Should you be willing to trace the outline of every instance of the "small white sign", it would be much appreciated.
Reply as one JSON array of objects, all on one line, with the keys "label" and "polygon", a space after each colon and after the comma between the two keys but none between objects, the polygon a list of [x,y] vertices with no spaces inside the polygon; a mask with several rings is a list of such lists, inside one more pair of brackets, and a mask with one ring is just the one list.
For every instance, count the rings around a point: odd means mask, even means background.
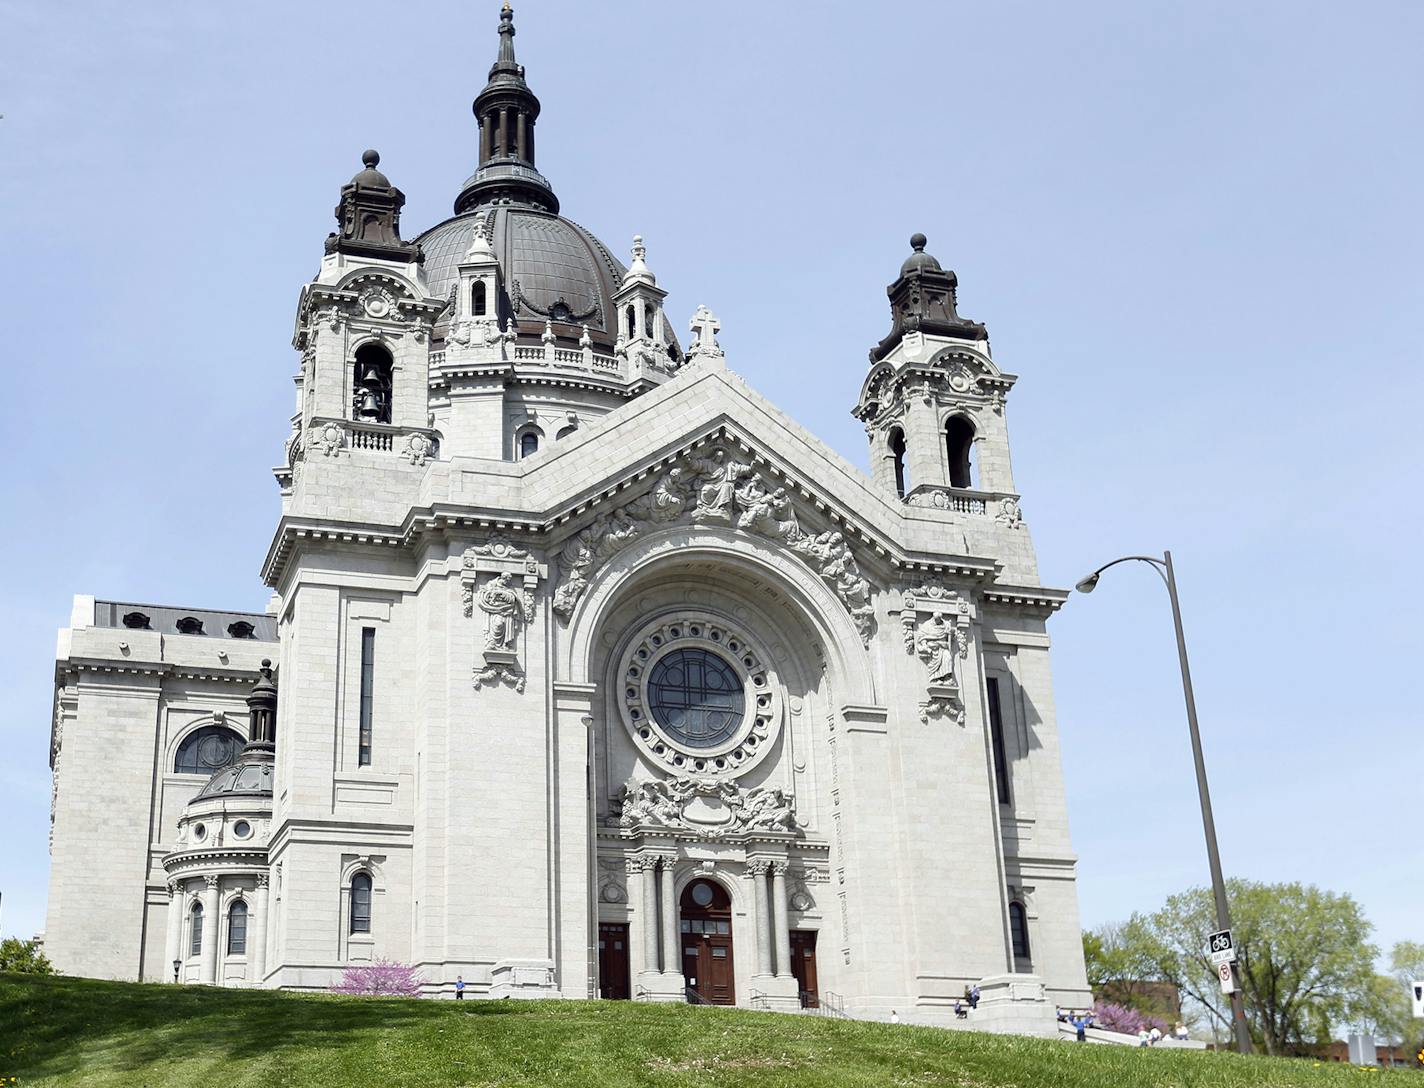
[{"label": "small white sign", "polygon": [[1413,1017],[1418,1018],[1424,1018],[1424,980],[1415,979],[1410,981],[1410,991],[1413,1007]]},{"label": "small white sign", "polygon": [[1228,948],[1220,951],[1209,951],[1208,956],[1210,961],[1213,965],[1218,967],[1224,964],[1229,964],[1234,961],[1235,957],[1234,949]]},{"label": "small white sign", "polygon": [[1228,995],[1234,993],[1236,989],[1231,963],[1228,961],[1219,964],[1217,968],[1218,976],[1220,981],[1222,993]]}]

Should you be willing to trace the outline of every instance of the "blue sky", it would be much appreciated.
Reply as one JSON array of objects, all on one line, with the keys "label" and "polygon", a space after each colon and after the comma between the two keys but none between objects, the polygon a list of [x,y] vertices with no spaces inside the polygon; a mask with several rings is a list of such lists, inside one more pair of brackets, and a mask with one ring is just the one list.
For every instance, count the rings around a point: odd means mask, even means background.
[{"label": "blue sky", "polygon": [[[1067,587],[1100,562],[1133,551],[1175,551],[1226,871],[1261,880],[1304,880],[1356,896],[1386,942],[1423,938],[1417,570],[1421,466],[1419,349],[1424,8],[1413,4],[582,3],[526,0],[517,6],[518,54],[542,103],[538,161],[572,216],[621,252],[641,232],[674,316],[712,306],[733,368],[844,455],[866,464],[865,435],[850,415],[871,346],[889,327],[885,290],[917,229],[960,278],[961,311],[989,325],[996,361],[1022,377],[1007,405],[1016,476],[1047,584]],[[48,739],[55,630],[67,622],[72,593],[220,608],[263,608],[257,571],[278,514],[273,478],[291,407],[291,326],[299,286],[314,273],[339,189],[370,145],[406,196],[405,235],[442,219],[476,159],[471,103],[494,56],[498,3],[0,4],[0,301],[7,387],[0,426],[6,601],[0,644],[0,877],[6,934],[42,929],[47,875]],[[1150,570],[1122,567],[1052,620],[1057,705],[1085,923],[1121,918],[1207,876],[1167,602]]]}]

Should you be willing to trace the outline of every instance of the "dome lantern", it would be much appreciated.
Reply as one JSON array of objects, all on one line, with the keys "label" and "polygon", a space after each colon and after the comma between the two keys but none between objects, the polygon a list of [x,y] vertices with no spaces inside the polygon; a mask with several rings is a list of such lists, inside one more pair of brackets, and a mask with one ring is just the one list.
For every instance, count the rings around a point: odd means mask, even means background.
[{"label": "dome lantern", "polygon": [[525,81],[523,66],[515,60],[513,10],[506,1],[500,15],[498,56],[491,68],[487,84],[471,105],[479,127],[479,164],[475,173],[467,180],[454,205],[458,215],[480,204],[494,202],[522,204],[557,213],[560,205],[550,185],[535,167],[535,125],[541,105]]}]

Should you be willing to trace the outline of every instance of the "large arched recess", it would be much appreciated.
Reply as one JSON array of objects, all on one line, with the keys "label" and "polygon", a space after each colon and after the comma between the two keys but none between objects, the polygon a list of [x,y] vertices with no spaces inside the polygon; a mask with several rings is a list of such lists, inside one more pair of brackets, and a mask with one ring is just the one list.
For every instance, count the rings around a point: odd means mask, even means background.
[{"label": "large arched recess", "polygon": [[824,717],[846,703],[875,704],[876,696],[869,656],[847,611],[827,585],[796,556],[763,539],[719,528],[679,527],[648,534],[612,557],[593,576],[560,643],[559,675],[597,687],[593,710],[598,743],[599,811],[626,780],[669,772],[642,760],[627,739],[617,700],[616,668],[632,636],[646,624],[683,608],[706,610],[736,622],[767,650],[786,698],[776,749],[752,769],[732,776],[743,786],[772,785],[798,793],[798,810],[804,820],[820,808],[815,737],[824,727]]}]

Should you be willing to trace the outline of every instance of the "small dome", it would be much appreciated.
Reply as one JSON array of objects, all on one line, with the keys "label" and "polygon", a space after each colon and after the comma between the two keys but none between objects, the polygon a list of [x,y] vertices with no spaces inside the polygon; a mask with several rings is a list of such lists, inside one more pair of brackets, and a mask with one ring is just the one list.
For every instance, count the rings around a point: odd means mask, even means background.
[{"label": "small dome", "polygon": [[262,795],[271,796],[273,764],[269,761],[245,761],[240,758],[237,762],[216,772],[193,801],[223,796],[242,795]]},{"label": "small dome", "polygon": [[927,271],[943,271],[938,260],[924,251],[928,241],[923,233],[916,233],[910,238],[910,243],[914,252],[902,264],[900,272],[902,276],[913,273]]},{"label": "small dome", "polygon": [[380,154],[373,149],[368,149],[363,153],[362,160],[365,168],[356,174],[352,179],[351,184],[366,188],[390,188],[391,184],[386,176],[376,168],[380,160]]}]

